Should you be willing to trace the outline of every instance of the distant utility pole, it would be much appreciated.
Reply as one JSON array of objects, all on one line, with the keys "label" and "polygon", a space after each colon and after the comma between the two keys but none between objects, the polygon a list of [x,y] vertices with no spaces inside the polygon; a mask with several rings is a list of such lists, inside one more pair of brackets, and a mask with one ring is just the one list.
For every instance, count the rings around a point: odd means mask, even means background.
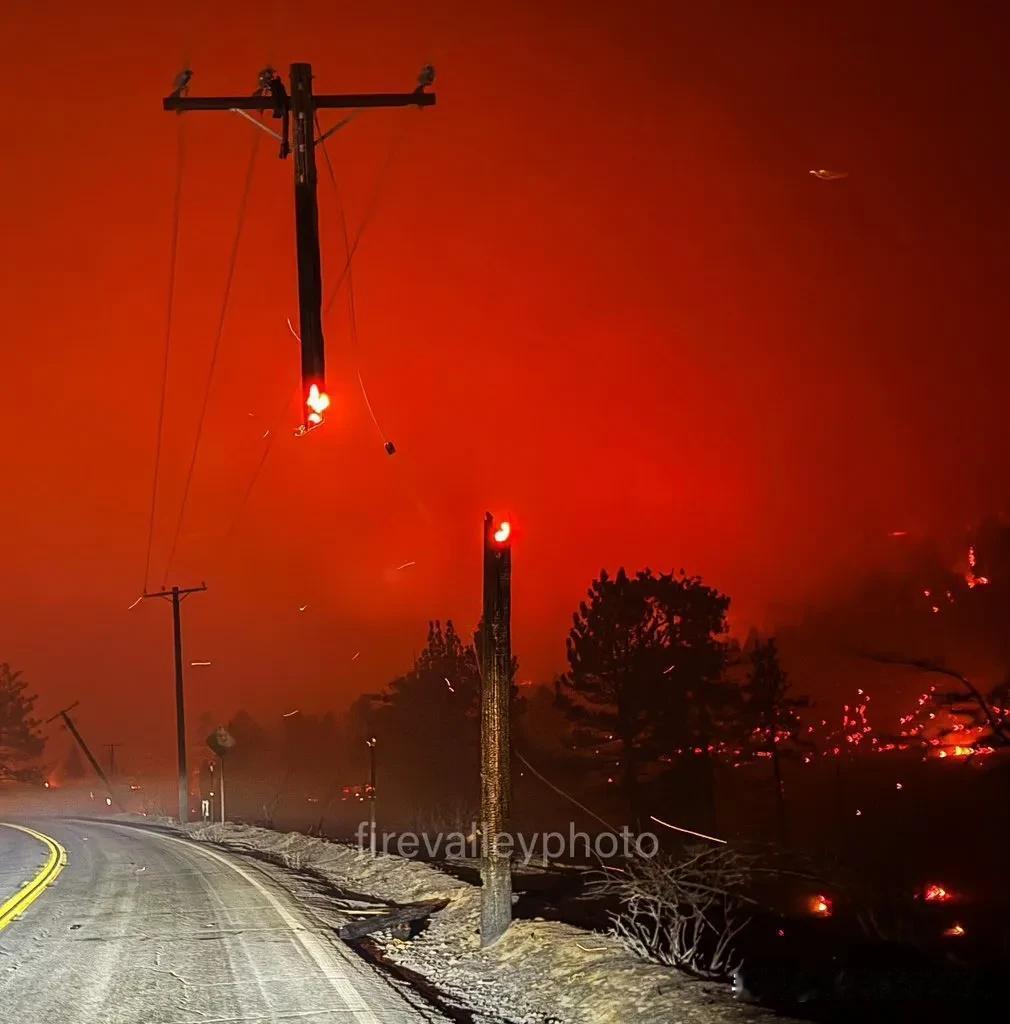
[{"label": "distant utility pole", "polygon": [[116,748],[123,745],[121,742],[112,742],[104,744],[108,748],[109,762],[109,774],[110,778],[115,777],[116,773],[115,756],[115,752]]},{"label": "distant utility pole", "polygon": [[[267,67],[259,73],[257,90],[252,96],[194,97],[186,95],[192,74],[187,68],[179,77],[174,92],[162,101],[165,111],[230,111],[245,117],[279,141],[281,159],[291,154],[291,123],[294,119],[294,173],[295,215],[303,401],[303,432],[319,425],[330,402],[325,389],[324,341],[322,327],[322,286],[318,223],[317,180],[314,147],[347,122],[342,121],[316,137],[316,111],[324,109],[354,109],[415,106],[422,107],[434,105],[437,97],[424,91],[434,80],[434,69],[428,64],[419,75],[417,89],[408,93],[381,94],[313,95],[312,70],[309,63],[295,63],[290,66],[289,90],[273,68]],[[249,115],[246,111],[268,112],[282,124],[280,133]]]},{"label": "distant utility pole", "polygon": [[115,797],[109,779],[90,750],[69,714],[71,710],[78,706],[79,701],[75,701],[72,705],[58,712],[43,723],[48,724],[58,718],[62,718],[65,725],[85,755],[98,776],[104,784],[108,792],[110,800],[115,801]]},{"label": "distant utility pole", "polygon": [[184,825],[188,820],[189,791],[187,769],[182,650],[181,603],[184,598],[193,593],[203,592],[207,590],[206,582],[197,587],[183,588],[176,586],[167,591],[143,594],[144,599],[162,598],[172,601],[173,612],[177,740],[178,770],[179,822]]},{"label": "distant utility pole", "polygon": [[481,646],[481,746],[482,877],[480,934],[481,946],[490,945],[505,933],[510,922],[512,909],[511,852],[506,836],[511,800],[509,711],[512,667],[510,625],[511,588],[511,528],[508,522],[495,523],[491,513],[484,517],[483,552],[483,608]]},{"label": "distant utility pole", "polygon": [[377,851],[376,808],[376,737],[372,736],[366,742],[369,749],[370,777],[367,794],[369,802],[370,840],[370,853],[375,858]]}]

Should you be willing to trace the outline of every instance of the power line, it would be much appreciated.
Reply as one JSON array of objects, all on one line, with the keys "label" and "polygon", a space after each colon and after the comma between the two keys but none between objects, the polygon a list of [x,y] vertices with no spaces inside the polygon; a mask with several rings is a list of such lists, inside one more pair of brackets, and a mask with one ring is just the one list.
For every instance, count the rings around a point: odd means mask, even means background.
[{"label": "power line", "polygon": [[149,582],[163,442],[163,433],[166,405],[168,372],[177,272],[177,262],[181,215],[181,198],[184,173],[185,153],[183,120],[179,117],[177,137],[177,168],[173,207],[172,231],[170,249],[170,261],[161,386],[157,427],[155,459],[149,519],[149,526],[145,564],[143,592],[147,591]]},{"label": "power line", "polygon": [[231,251],[224,291],[201,410],[181,503],[165,573],[166,578],[171,571],[189,498],[193,478],[203,433],[215,371],[221,344],[247,208],[261,136],[258,132],[254,136],[240,201],[237,225]]},{"label": "power line", "polygon": [[410,124],[405,115],[400,131],[392,138],[384,163],[377,176],[376,184],[362,220],[359,225],[347,255],[345,263],[333,287],[324,307],[324,313],[329,312],[345,278],[349,273],[352,261],[366,229],[369,225],[376,209],[379,197],[387,181],[393,159],[406,136]]},{"label": "power line", "polygon": [[[344,207],[332,162],[317,118],[316,123],[321,139],[320,145],[338,204],[340,226],[344,243],[346,264],[345,268],[348,290],[348,308],[350,337],[354,367],[361,394],[367,410],[388,454],[394,454],[395,448],[379,422],[367,392],[362,373],[359,354],[359,344],[352,262],[353,256]],[[359,232],[363,231],[364,224]]]},{"label": "power line", "polygon": [[236,508],[231,524],[226,534],[226,538],[233,536],[254,488],[261,474],[280,427],[279,425],[288,409],[297,399],[299,395],[295,394],[285,399],[278,410],[273,427],[268,428],[265,438],[266,443],[260,458]]}]

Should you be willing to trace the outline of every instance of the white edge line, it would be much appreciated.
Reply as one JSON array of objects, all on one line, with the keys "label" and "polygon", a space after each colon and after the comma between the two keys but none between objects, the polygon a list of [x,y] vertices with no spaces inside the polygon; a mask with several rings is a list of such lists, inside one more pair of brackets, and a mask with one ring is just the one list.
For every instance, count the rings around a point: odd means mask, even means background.
[{"label": "white edge line", "polygon": [[381,1024],[368,1005],[348,977],[334,976],[331,956],[327,954],[329,947],[320,942],[319,938],[298,921],[263,883],[243,868],[216,852],[200,845],[194,841],[153,831],[148,833],[159,838],[180,844],[197,853],[225,865],[254,887],[267,900],[278,915],[292,931],[295,937],[319,968],[347,1005],[357,1020],[365,1024]]}]

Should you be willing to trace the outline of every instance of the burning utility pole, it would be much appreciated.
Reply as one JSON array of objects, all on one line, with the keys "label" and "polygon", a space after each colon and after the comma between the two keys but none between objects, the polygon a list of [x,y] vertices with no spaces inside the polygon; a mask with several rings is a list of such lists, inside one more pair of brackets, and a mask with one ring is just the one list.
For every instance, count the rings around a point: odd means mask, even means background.
[{"label": "burning utility pole", "polygon": [[186,588],[174,587],[167,591],[143,594],[144,599],[163,598],[171,601],[173,609],[173,623],[175,679],[177,740],[179,819],[181,825],[188,821],[189,793],[187,766],[185,721],[181,613],[181,602],[192,593],[203,592],[207,590],[206,582],[198,587]]},{"label": "burning utility pole", "polygon": [[[320,425],[331,402],[326,391],[324,347],[322,324],[322,281],[319,239],[315,146],[346,123],[346,119],[318,135],[317,111],[325,109],[360,109],[435,105],[436,96],[424,90],[434,82],[434,69],[429,65],[421,70],[416,90],[408,93],[331,95],[313,94],[311,64],[295,63],[290,66],[289,88],[270,66],[260,71],[256,93],[247,96],[193,97],[186,95],[192,74],[187,68],[179,77],[175,91],[162,102],[165,111],[228,111],[241,115],[279,141],[281,159],[292,153],[291,135],[293,130],[295,217],[302,386],[302,433]],[[282,124],[279,133],[248,112],[268,113]],[[387,452],[392,455],[391,446],[387,441]]]},{"label": "burning utility pole", "polygon": [[504,934],[511,920],[512,900],[511,869],[511,845],[506,834],[511,802],[509,710],[510,706],[512,665],[510,626],[511,587],[511,529],[508,521],[496,524],[491,514],[486,512],[484,520],[483,551],[483,610],[481,632],[481,777],[482,877],[480,936],[482,946],[488,946]]}]

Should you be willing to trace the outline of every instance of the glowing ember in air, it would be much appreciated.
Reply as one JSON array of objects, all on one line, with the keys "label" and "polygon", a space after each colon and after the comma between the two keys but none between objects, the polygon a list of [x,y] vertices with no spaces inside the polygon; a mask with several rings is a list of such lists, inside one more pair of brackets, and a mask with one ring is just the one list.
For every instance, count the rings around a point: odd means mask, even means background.
[{"label": "glowing ember in air", "polygon": [[947,937],[963,937],[966,933],[964,928],[960,923],[956,923],[943,931],[943,935]]},{"label": "glowing ember in air", "polygon": [[923,897],[926,902],[946,902],[952,900],[952,894],[940,884],[930,883],[924,887]]},{"label": "glowing ember in air", "polygon": [[810,911],[813,915],[826,918],[832,916],[833,910],[833,902],[829,897],[819,894],[812,897],[809,904]]},{"label": "glowing ember in air", "polygon": [[311,384],[308,396],[306,400],[306,406],[310,410],[307,416],[307,422],[312,425],[320,425],[323,421],[323,414],[330,406],[331,402],[329,396],[325,392],[321,392],[317,384]]},{"label": "glowing ember in air", "polygon": [[493,536],[495,541],[498,543],[504,543],[508,541],[511,531],[511,527],[509,521],[503,521],[495,531]]}]

